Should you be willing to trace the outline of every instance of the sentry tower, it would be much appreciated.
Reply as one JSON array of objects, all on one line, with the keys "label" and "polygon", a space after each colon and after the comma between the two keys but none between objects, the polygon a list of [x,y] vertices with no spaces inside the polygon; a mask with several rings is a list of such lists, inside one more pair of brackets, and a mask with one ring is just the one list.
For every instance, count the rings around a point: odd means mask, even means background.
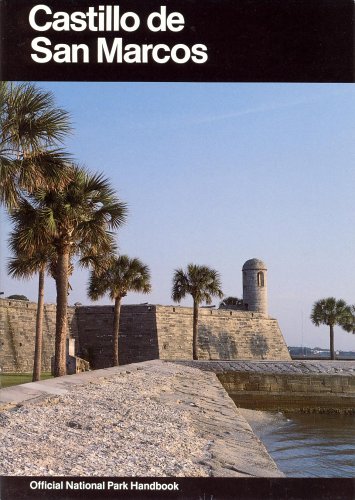
[{"label": "sentry tower", "polygon": [[268,315],[267,294],[267,268],[263,261],[256,258],[254,258],[245,262],[242,269],[243,275],[243,302],[245,310],[254,311]]}]

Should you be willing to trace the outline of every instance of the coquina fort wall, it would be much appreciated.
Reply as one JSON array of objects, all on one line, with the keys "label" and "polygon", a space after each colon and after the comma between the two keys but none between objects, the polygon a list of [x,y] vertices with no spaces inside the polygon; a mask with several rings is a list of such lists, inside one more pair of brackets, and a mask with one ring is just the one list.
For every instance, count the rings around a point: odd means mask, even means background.
[{"label": "coquina fort wall", "polygon": [[[0,367],[3,372],[31,372],[33,368],[35,333],[35,328],[37,304],[31,302],[16,300],[0,299]],[[55,327],[56,305],[45,305],[43,328],[43,338],[42,369],[45,371],[51,371],[51,358],[54,354],[54,343]],[[78,335],[76,325],[75,308],[69,308],[68,313],[68,330],[70,335],[77,339]]]},{"label": "coquina fort wall", "polygon": [[[199,313],[199,359],[212,360],[226,359],[263,360],[290,360],[289,353],[276,319],[271,318],[263,313],[247,311],[219,310],[200,308]],[[120,363],[124,364],[154,359],[175,359],[187,360],[192,358],[192,308],[161,305],[122,305],[120,327]],[[13,300],[0,299],[0,366],[3,372],[30,372],[32,368],[34,350],[36,303]],[[113,306],[81,306],[68,308],[68,330],[71,337],[75,338],[76,354],[90,362],[92,368],[103,368],[111,365],[113,312]],[[55,305],[46,305],[45,310],[43,334],[43,370],[50,371],[50,358],[54,353]]]}]

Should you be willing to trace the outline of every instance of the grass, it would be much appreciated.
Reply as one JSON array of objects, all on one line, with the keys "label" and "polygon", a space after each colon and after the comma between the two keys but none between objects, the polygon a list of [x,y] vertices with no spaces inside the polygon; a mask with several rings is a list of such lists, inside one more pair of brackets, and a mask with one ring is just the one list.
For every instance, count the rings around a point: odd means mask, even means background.
[{"label": "grass", "polygon": [[[2,373],[0,376],[0,388],[3,388],[15,385],[18,385],[30,382],[32,381],[32,373]],[[53,376],[48,372],[44,372],[41,376],[41,380],[47,379]]]}]

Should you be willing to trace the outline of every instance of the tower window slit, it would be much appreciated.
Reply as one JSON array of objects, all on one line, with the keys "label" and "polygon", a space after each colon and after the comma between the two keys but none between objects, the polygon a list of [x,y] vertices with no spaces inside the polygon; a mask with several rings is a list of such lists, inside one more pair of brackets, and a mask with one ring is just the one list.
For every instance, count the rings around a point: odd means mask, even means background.
[{"label": "tower window slit", "polygon": [[264,273],[260,271],[259,273],[258,271],[257,278],[257,283],[259,287],[264,287]]}]

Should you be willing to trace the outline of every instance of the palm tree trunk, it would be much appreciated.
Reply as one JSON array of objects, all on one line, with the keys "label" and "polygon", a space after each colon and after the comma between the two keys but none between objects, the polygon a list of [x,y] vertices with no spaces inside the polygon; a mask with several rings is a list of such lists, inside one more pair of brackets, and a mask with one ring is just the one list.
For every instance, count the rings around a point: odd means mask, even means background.
[{"label": "palm tree trunk", "polygon": [[113,366],[119,366],[119,329],[120,315],[121,301],[121,297],[116,297],[115,300],[114,312],[113,335]]},{"label": "palm tree trunk", "polygon": [[334,341],[334,326],[332,325],[330,325],[330,358],[331,360],[335,360],[335,356]]},{"label": "palm tree trunk", "polygon": [[39,381],[41,377],[42,355],[43,328],[44,306],[44,290],[45,268],[44,264],[39,271],[38,298],[37,306],[36,323],[35,350],[34,359],[33,374],[32,381]]},{"label": "palm tree trunk", "polygon": [[194,299],[193,308],[193,360],[198,360],[197,349],[198,327],[198,304]]},{"label": "palm tree trunk", "polygon": [[58,255],[56,278],[57,299],[56,318],[55,356],[54,369],[54,376],[56,377],[66,375],[66,349],[67,327],[67,307],[68,285],[69,249],[69,245],[59,250]]}]

